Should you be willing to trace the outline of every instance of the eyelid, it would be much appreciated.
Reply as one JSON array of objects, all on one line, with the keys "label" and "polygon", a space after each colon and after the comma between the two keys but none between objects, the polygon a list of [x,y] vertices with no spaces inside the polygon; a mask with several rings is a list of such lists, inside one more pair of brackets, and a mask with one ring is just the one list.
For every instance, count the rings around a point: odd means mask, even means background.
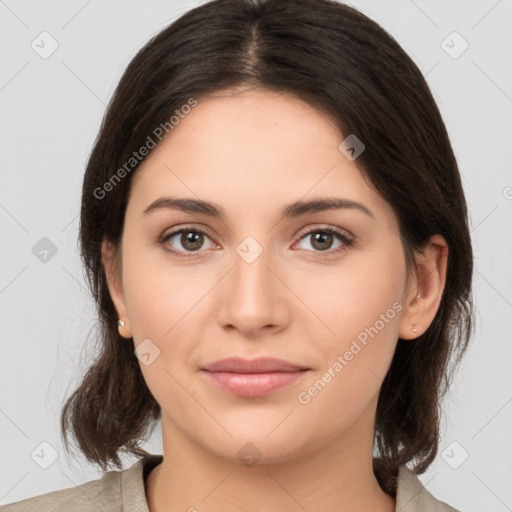
[{"label": "eyelid", "polygon": [[313,231],[327,231],[331,230],[335,232],[340,235],[344,236],[348,239],[353,240],[355,237],[348,230],[331,225],[327,224],[313,224],[304,229],[299,231],[296,237],[302,238],[304,235],[309,234]]},{"label": "eyelid", "polygon": [[[300,230],[294,234],[294,238],[298,237],[301,238],[315,229],[319,231],[330,229],[350,239],[355,239],[354,235],[345,229],[330,225],[321,223],[319,224],[314,224]],[[159,240],[160,241],[167,239],[171,235],[173,235],[180,231],[185,229],[196,230],[203,233],[213,240],[214,237],[209,233],[208,228],[202,226],[198,227],[198,225],[186,224],[187,225],[173,227],[168,230],[164,231]]]}]

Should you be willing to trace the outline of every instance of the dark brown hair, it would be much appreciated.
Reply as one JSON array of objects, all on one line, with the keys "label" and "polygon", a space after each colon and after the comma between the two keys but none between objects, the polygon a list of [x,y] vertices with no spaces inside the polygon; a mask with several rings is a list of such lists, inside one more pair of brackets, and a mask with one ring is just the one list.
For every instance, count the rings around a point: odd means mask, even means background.
[{"label": "dark brown hair", "polygon": [[394,359],[382,385],[376,414],[374,471],[386,493],[394,494],[398,467],[413,460],[415,473],[422,474],[434,460],[438,449],[441,403],[474,329],[471,290],[473,260],[466,205],[457,164],[441,115],[422,73],[390,34],[356,9],[332,0],[213,0],[191,10],[151,39],[130,62],[109,104],[85,171],[80,222],[80,250],[98,311],[100,323],[100,351],[78,387],[66,401],[61,416],[61,428],[67,450],[69,429],[86,458],[106,469],[110,463],[121,468],[119,452],[143,455],[140,445],[161,416],[161,410],[144,381],[132,344],[118,335],[116,310],[111,300],[101,259],[101,244],[104,237],[117,245],[122,234],[131,181],[138,166],[113,184],[112,177],[172,114],[193,99],[227,88],[247,86],[292,93],[331,117],[344,135],[355,134],[367,147],[356,161],[364,177],[393,208],[397,216],[408,269],[416,270],[413,250],[420,250],[433,234],[442,234],[449,246],[447,281],[436,317],[424,334],[413,340],[398,340]]}]

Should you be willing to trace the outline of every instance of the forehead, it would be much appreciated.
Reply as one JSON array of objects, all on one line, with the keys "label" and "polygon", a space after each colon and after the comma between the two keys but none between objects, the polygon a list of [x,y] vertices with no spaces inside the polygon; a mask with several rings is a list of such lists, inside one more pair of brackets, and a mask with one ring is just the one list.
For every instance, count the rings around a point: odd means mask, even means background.
[{"label": "forehead", "polygon": [[222,91],[205,98],[199,98],[196,106],[183,116],[167,137],[145,158],[134,176],[132,186],[132,198],[139,210],[143,208],[163,194],[209,199],[224,206],[227,214],[246,210],[278,208],[295,200],[324,196],[337,196],[372,204],[372,209],[383,209],[383,214],[392,215],[390,207],[365,181],[355,161],[348,160],[338,148],[343,136],[332,120],[301,99],[287,93],[251,89]]}]

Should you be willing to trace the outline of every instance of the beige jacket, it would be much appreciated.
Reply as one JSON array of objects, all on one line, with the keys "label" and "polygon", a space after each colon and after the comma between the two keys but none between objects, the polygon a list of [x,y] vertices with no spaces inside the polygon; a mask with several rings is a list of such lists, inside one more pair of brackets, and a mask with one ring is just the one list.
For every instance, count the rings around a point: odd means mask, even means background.
[{"label": "beige jacket", "polygon": [[[9,504],[0,507],[0,512],[150,512],[146,500],[144,484],[145,478],[150,471],[163,460],[163,455],[147,454],[127,469],[120,471],[113,470],[107,472],[99,479],[84,483],[74,487],[51,492]],[[428,492],[415,474],[405,466],[401,466],[397,479],[396,512],[460,512],[445,503],[437,500]]]}]

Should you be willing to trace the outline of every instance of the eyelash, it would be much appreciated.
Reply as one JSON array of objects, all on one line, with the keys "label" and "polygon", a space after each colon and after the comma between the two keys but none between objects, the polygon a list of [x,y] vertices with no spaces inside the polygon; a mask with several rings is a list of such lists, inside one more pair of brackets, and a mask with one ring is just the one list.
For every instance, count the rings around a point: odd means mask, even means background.
[{"label": "eyelash", "polygon": [[[299,240],[300,240],[314,233],[328,233],[337,237],[343,244],[343,245],[334,250],[318,251],[307,251],[316,253],[314,257],[324,258],[328,257],[348,249],[354,244],[354,240],[334,228],[327,227],[325,228],[314,228],[302,234]],[[191,232],[198,233],[210,238],[206,232],[198,228],[190,226],[191,227],[186,226],[163,236],[159,242],[163,247],[165,251],[171,253],[176,256],[182,258],[191,258],[196,257],[194,253],[198,253],[202,251],[193,251],[185,254],[181,251],[177,251],[171,248],[167,245],[167,241],[178,234]]]}]

